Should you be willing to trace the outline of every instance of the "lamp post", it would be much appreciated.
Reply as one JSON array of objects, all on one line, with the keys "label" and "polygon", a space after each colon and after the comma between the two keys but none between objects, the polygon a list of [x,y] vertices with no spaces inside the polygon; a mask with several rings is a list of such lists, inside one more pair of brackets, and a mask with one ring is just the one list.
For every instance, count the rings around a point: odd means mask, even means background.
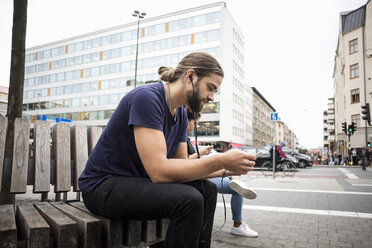
[{"label": "lamp post", "polygon": [[146,14],[146,13],[143,12],[141,13],[138,11],[136,9],[132,15],[132,16],[137,18],[138,19],[137,24],[137,36],[136,51],[135,68],[135,75],[134,84],[134,88],[136,88],[137,76],[137,72],[138,56],[138,52],[139,34],[139,29],[140,19],[143,19]]},{"label": "lamp post", "polygon": [[39,118],[39,111],[41,106],[40,105],[40,100],[39,100],[41,93],[39,92],[36,93],[38,100],[37,107],[38,105],[37,112],[37,116],[36,114],[38,120]]}]

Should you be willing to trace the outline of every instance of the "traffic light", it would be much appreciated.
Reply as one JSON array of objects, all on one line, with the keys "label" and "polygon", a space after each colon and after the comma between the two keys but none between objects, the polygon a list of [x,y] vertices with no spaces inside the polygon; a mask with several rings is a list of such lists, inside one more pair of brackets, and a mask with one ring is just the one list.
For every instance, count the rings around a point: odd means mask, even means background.
[{"label": "traffic light", "polygon": [[347,124],[348,123],[344,122],[342,124],[342,130],[346,135],[347,133]]},{"label": "traffic light", "polygon": [[371,143],[369,142],[367,142],[367,148],[370,148],[371,147]]},{"label": "traffic light", "polygon": [[351,135],[356,131],[356,127],[354,122],[351,122],[353,123],[348,126],[348,131],[349,135]]},{"label": "traffic light", "polygon": [[370,111],[369,103],[366,103],[366,105],[361,106],[362,110],[361,113],[363,114],[362,119],[367,121],[369,125],[371,125],[370,122],[371,122]]}]

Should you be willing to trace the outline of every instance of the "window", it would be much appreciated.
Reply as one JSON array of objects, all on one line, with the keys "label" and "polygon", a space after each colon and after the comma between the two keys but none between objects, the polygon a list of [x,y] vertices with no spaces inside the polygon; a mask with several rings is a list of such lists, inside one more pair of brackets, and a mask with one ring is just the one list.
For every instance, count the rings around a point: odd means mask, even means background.
[{"label": "window", "polygon": [[358,40],[356,39],[349,41],[349,54],[352,54],[358,52]]},{"label": "window", "polygon": [[200,122],[199,121],[197,131],[198,129],[198,135],[201,136],[218,136],[220,127],[219,125],[219,121],[207,121],[205,122]]},{"label": "window", "polygon": [[206,104],[203,108],[201,114],[210,113],[219,113],[219,102],[213,102]]},{"label": "window", "polygon": [[355,123],[356,125],[356,127],[360,127],[360,114],[355,114],[357,115],[352,115],[351,117],[351,121]]},{"label": "window", "polygon": [[359,68],[358,64],[354,64],[350,66],[350,79],[356,78],[359,77]]},{"label": "window", "polygon": [[358,103],[360,102],[359,89],[353,89],[355,90],[351,90],[351,104]]},{"label": "window", "polygon": [[115,110],[104,110],[104,119],[109,119],[112,115],[114,111]]}]

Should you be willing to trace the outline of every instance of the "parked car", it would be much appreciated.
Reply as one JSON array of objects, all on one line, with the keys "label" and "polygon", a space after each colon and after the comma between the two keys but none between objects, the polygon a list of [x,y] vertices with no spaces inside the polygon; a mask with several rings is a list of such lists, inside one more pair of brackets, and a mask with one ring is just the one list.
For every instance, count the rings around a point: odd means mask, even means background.
[{"label": "parked car", "polygon": [[304,168],[313,166],[312,165],[312,161],[310,157],[304,154],[301,154],[295,151],[285,147],[281,149],[283,150],[283,152],[287,155],[293,156],[294,157],[298,159],[298,166],[296,167]]},{"label": "parked car", "polygon": [[255,162],[255,166],[253,167],[257,167],[261,168],[262,164],[267,161],[271,160],[270,155],[269,149],[256,147],[252,147],[244,146],[246,147],[241,147],[237,148],[249,154],[251,154],[253,155],[259,152],[261,152],[261,154],[257,156],[257,158]]}]

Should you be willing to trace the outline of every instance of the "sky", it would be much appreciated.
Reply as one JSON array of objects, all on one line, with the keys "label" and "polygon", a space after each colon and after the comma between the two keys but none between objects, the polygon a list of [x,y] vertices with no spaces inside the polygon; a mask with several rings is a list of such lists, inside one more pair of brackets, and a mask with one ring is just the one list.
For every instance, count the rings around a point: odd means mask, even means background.
[{"label": "sky", "polygon": [[[245,37],[245,79],[249,86],[255,87],[276,110],[280,118],[297,136],[300,146],[307,148],[315,148],[323,145],[323,111],[327,110],[328,98],[333,97],[333,77],[334,58],[339,30],[339,12],[354,10],[365,4],[369,0],[236,0],[225,0],[227,7]],[[218,0],[189,0],[185,1],[175,0],[138,0],[134,1],[122,0],[29,0],[28,7],[26,42],[26,49],[35,46],[135,21],[132,15],[134,9],[147,13],[147,18],[208,4],[218,2]],[[11,49],[13,6],[13,0],[0,0],[0,86],[9,86],[9,80]]]}]

